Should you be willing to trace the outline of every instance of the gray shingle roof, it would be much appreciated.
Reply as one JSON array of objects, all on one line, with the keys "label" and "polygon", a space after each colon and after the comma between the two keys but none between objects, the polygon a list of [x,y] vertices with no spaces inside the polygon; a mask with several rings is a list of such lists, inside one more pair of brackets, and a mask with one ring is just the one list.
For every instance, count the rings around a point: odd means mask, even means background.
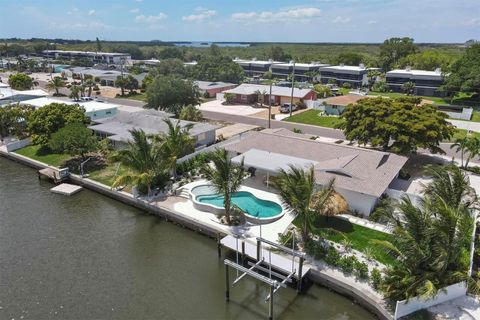
[{"label": "gray shingle roof", "polygon": [[[335,177],[335,186],[343,189],[378,197],[381,196],[406,162],[407,158],[399,155],[367,149],[310,140],[301,135],[292,135],[286,128],[274,131],[251,132],[238,142],[225,146],[228,151],[244,153],[252,149],[256,149],[304,159],[314,162],[315,177],[318,183],[325,184],[331,179]],[[267,156],[265,162],[271,161]]]}]

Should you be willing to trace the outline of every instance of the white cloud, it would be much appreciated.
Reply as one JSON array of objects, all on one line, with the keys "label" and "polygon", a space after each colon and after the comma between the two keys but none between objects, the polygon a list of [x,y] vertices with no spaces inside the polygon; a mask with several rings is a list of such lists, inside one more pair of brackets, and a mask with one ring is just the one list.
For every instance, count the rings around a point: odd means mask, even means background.
[{"label": "white cloud", "polygon": [[199,8],[195,9],[200,12],[197,14],[192,14],[187,16],[183,16],[182,19],[182,20],[187,21],[198,21],[196,22],[207,20],[211,18],[217,14],[218,13],[214,10],[207,10],[203,8],[199,7]]},{"label": "white cloud", "polygon": [[276,12],[268,11],[264,11],[259,13],[253,12],[245,12],[233,13],[231,17],[235,20],[240,21],[247,21],[253,19],[263,22],[276,22],[281,21],[304,20],[309,20],[313,18],[317,18],[321,16],[321,11],[319,8],[309,7],[304,8],[295,8],[277,11]]},{"label": "white cloud", "polygon": [[479,25],[480,27],[480,18],[472,18],[470,19],[465,21],[463,24],[467,26],[475,26]]},{"label": "white cloud", "polygon": [[369,20],[368,23],[368,24],[372,25],[370,24],[376,24],[379,22],[376,20]]},{"label": "white cloud", "polygon": [[347,23],[351,21],[350,17],[346,17],[338,16],[336,18],[331,21],[334,23]]},{"label": "white cloud", "polygon": [[74,7],[72,10],[68,11],[67,12],[68,15],[78,14],[80,11],[78,8]]},{"label": "white cloud", "polygon": [[143,15],[144,14],[136,16],[135,21],[148,24],[155,24],[162,20],[166,19],[168,16],[164,13],[160,12],[159,14],[155,16],[151,15],[147,16]]},{"label": "white cloud", "polygon": [[133,14],[139,13],[140,10],[137,8],[135,8],[128,11],[131,13],[135,13]]},{"label": "white cloud", "polygon": [[92,9],[88,11],[88,15],[91,16],[95,15],[96,13],[97,12],[93,9]]}]

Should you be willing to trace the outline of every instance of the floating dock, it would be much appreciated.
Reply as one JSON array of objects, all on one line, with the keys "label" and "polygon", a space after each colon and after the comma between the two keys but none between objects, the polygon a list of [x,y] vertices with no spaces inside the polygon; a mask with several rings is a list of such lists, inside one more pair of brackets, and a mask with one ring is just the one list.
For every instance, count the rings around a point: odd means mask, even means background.
[{"label": "floating dock", "polygon": [[57,169],[55,168],[48,167],[38,171],[38,178],[45,177],[48,179],[52,180],[55,184],[61,183],[69,178],[69,173],[68,168]]},{"label": "floating dock", "polygon": [[64,195],[68,195],[69,196],[74,194],[82,190],[84,188],[83,187],[71,184],[63,183],[59,185],[50,189],[51,192]]}]

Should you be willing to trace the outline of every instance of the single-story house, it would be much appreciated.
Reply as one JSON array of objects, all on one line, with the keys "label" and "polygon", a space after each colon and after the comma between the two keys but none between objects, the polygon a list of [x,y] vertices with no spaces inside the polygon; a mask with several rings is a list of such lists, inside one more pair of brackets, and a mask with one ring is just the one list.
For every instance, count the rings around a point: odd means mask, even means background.
[{"label": "single-story house", "polygon": [[251,132],[242,136],[241,140],[225,146],[233,162],[240,163],[243,159],[245,167],[256,169],[256,176],[266,175],[267,180],[269,175],[275,175],[279,169],[288,170],[290,164],[304,169],[313,167],[317,184],[324,186],[332,179],[334,179],[334,189],[344,197],[350,208],[365,215],[369,215],[392,181],[397,177],[408,158],[391,153],[356,147],[312,140],[309,136],[302,134],[297,134],[285,129],[268,129],[258,132]]},{"label": "single-story house", "polygon": [[198,86],[199,91],[202,95],[206,97],[208,93],[208,97],[215,97],[217,93],[219,93],[226,90],[232,89],[236,87],[236,84],[230,83],[221,82],[199,81],[194,81],[194,84]]},{"label": "single-story house", "polygon": [[144,110],[136,112],[128,112],[119,110],[116,115],[112,117],[95,120],[93,125],[89,126],[97,135],[108,139],[113,142],[115,148],[120,149],[125,146],[126,142],[130,141],[131,137],[130,130],[135,129],[140,129],[149,134],[159,134],[168,132],[168,126],[163,120],[170,118],[174,124],[179,122],[182,127],[189,125],[193,125],[189,132],[190,136],[194,138],[196,147],[206,146],[214,143],[215,141],[217,126],[205,123],[186,121],[171,118],[172,114],[154,110]]},{"label": "single-story house", "polygon": [[[257,102],[257,99],[262,99],[262,95],[258,96],[258,92],[264,93],[263,99],[263,103],[268,104],[270,92],[270,85],[252,84],[242,84],[230,90],[223,91],[223,93],[227,93],[234,94],[235,96],[234,102],[241,104],[251,104]],[[290,103],[291,99],[292,89],[287,87],[272,86],[272,93],[270,98],[273,105],[281,105],[285,103]],[[293,103],[304,102],[308,100],[317,100],[317,95],[312,89],[304,89],[294,88],[293,93]]]},{"label": "single-story house", "polygon": [[45,91],[41,89],[23,90],[15,90],[11,88],[8,84],[4,83],[0,83],[0,106],[2,105],[22,102],[23,101],[36,98],[48,96],[49,94]]},{"label": "single-story house", "polygon": [[39,98],[22,101],[21,104],[30,105],[36,108],[40,108],[52,103],[61,103],[71,105],[77,104],[81,106],[85,109],[85,114],[93,121],[104,118],[114,116],[117,112],[118,105],[92,100],[94,101],[78,101],[66,100],[56,98],[46,97]]},{"label": "single-story house", "polygon": [[356,103],[360,100],[368,97],[361,95],[350,94],[346,95],[327,98],[323,100],[319,108],[323,111],[328,115],[341,115],[345,109],[347,105]]}]

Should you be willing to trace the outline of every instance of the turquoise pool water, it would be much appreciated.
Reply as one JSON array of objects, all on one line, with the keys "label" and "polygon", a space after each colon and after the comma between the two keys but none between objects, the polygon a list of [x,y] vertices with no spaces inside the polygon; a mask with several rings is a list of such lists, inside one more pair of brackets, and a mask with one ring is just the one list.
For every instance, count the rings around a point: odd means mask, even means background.
[{"label": "turquoise pool water", "polygon": [[[279,215],[282,211],[282,207],[278,204],[272,201],[265,200],[255,197],[252,193],[244,191],[240,191],[232,194],[232,203],[251,216],[259,218],[270,218]],[[198,202],[210,204],[219,207],[224,207],[224,199],[223,195],[219,194],[214,194],[210,195],[200,195],[195,198]]]}]

